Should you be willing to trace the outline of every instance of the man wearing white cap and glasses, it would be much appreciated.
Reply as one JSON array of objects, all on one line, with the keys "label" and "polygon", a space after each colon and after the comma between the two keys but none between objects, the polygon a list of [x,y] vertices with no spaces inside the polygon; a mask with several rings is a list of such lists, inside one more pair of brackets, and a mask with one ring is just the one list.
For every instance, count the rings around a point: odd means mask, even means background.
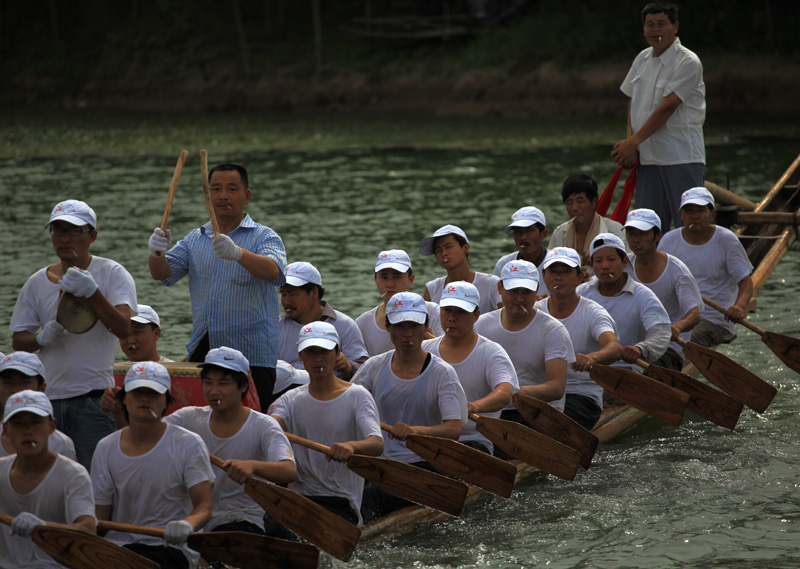
[{"label": "man wearing white cap and glasses", "polygon": [[[414,281],[414,275],[408,254],[402,250],[387,250],[379,253],[375,266],[374,279],[382,300],[381,304],[359,316],[356,321],[365,343],[366,348],[370,356],[378,355],[394,348],[385,326],[386,307],[394,294],[409,291]],[[430,331],[433,336],[439,336],[443,334],[440,318],[439,307],[435,302],[425,302],[428,308],[429,324]]]},{"label": "man wearing white cap and glasses", "polygon": [[10,440],[16,454],[0,458],[0,512],[14,517],[10,527],[0,524],[0,567],[25,567],[41,569],[56,569],[62,567],[29,539],[38,525],[62,524],[72,529],[94,534],[96,525],[91,480],[84,466],[51,451],[48,446],[48,439],[55,429],[52,406],[46,395],[40,391],[24,390],[11,396],[5,406],[2,435]]},{"label": "man wearing white cap and glasses", "polygon": [[174,362],[158,353],[157,342],[161,338],[160,317],[150,305],[138,304],[137,309],[137,314],[131,317],[131,332],[129,336],[120,340],[120,346],[124,354],[132,361],[154,361],[164,363]]},{"label": "man wearing white cap and glasses", "polygon": [[[505,349],[514,365],[519,382],[520,392],[549,403],[557,409],[563,411],[567,371],[567,366],[575,361],[574,350],[567,330],[560,322],[545,312],[537,310],[534,305],[537,296],[539,272],[535,265],[526,261],[511,261],[504,266],[498,287],[504,306],[500,311],[482,315],[475,325],[475,332],[498,343]],[[500,418],[524,422],[517,410],[509,403]]]},{"label": "man wearing white cap and glasses", "polygon": [[[480,315],[480,296],[474,285],[461,281],[456,281],[445,286],[440,303],[441,317],[445,327],[444,336],[425,341],[422,345],[423,349],[441,358],[454,368],[467,398],[468,411],[499,419],[502,409],[510,403],[512,394],[519,390],[516,372],[508,355],[500,345],[474,332],[474,325]],[[459,441],[491,454],[495,445],[476,430],[474,423],[470,422],[463,428]]]},{"label": "man wearing white cap and glasses", "polygon": [[680,259],[657,249],[661,236],[660,217],[651,209],[637,209],[629,212],[625,226],[628,242],[635,255],[630,256],[630,276],[653,291],[669,314],[671,325],[672,341],[664,355],[653,363],[670,369],[681,370],[684,360],[682,347],[674,341],[678,336],[688,341],[691,335],[691,330],[699,322],[703,303],[697,283],[687,266]]},{"label": "man wearing white cap and glasses", "polygon": [[591,429],[597,422],[601,415],[603,407],[603,389],[589,377],[589,369],[594,364],[610,364],[620,359],[623,353],[616,334],[615,323],[607,311],[595,301],[577,295],[576,289],[583,279],[580,256],[573,248],[557,247],[550,250],[543,264],[544,276],[550,288],[550,297],[539,301],[534,305],[537,309],[558,319],[566,328],[569,333],[575,353],[575,361],[567,369],[564,413],[587,429]]},{"label": "man wearing white cap and glasses", "polygon": [[696,279],[700,292],[728,309],[727,315],[722,315],[710,307],[704,307],[701,314],[701,321],[692,331],[691,341],[704,346],[711,346],[731,342],[736,336],[734,332],[734,322],[740,322],[744,319],[753,291],[752,271],[753,266],[740,242],[730,230],[712,224],[715,214],[715,201],[709,191],[701,186],[682,193],[680,215],[684,226],[666,233],[659,244],[659,249],[676,257],[683,261]]},{"label": "man wearing white cap and glasses", "polygon": [[[26,352],[14,352],[8,356],[0,358],[0,418],[2,418],[2,409],[13,394],[26,390],[38,391],[44,393],[46,385],[44,368],[37,355]],[[73,441],[60,431],[56,429],[50,435],[48,439],[48,446],[50,450],[76,461],[76,455]],[[0,440],[0,458],[16,453],[9,439],[4,432]]]},{"label": "man wearing white cap and glasses", "polygon": [[[215,478],[211,467],[207,448],[200,436],[185,429],[164,422],[162,418],[173,399],[169,391],[171,385],[169,373],[163,365],[150,361],[136,363],[127,371],[123,389],[117,394],[129,425],[104,438],[98,445],[93,458],[91,473],[95,496],[97,519],[166,529],[163,539],[122,532],[108,532],[107,538],[166,567],[193,567],[200,555],[185,546],[190,533],[201,530],[211,518],[212,488]],[[147,491],[148,499],[143,499],[142,491]]]},{"label": "man wearing white cap and glasses", "polygon": [[[12,343],[15,350],[38,353],[48,375],[48,396],[52,401],[59,428],[74,441],[79,462],[88,468],[97,442],[115,429],[112,417],[101,409],[99,401],[104,389],[114,384],[112,371],[119,340],[129,335],[131,315],[136,313],[136,291],[133,278],[121,265],[111,260],[91,255],[90,248],[98,236],[96,214],[86,203],[76,200],[67,200],[56,205],[47,224],[58,262],[40,270],[30,277],[20,292],[11,321]],[[59,295],[62,290],[88,300],[99,321],[84,334],[72,334],[56,321]]]},{"label": "man wearing white cap and glasses", "polygon": [[622,242],[615,234],[600,234],[592,241],[590,253],[596,277],[590,281],[581,285],[577,289],[578,294],[593,300],[605,308],[614,320],[617,326],[619,342],[623,347],[622,361],[615,364],[621,367],[629,367],[641,371],[634,363],[636,359],[640,358],[648,362],[653,362],[659,359],[667,349],[671,336],[671,326],[668,314],[656,296],[649,288],[629,277],[625,271],[627,264],[627,256]]},{"label": "man wearing white cap and glasses", "polygon": [[299,359],[296,343],[297,336],[303,326],[315,321],[330,322],[338,332],[340,348],[335,367],[336,376],[349,381],[363,362],[369,357],[360,330],[353,319],[332,307],[327,301],[322,300],[325,292],[319,271],[309,262],[295,262],[286,267],[286,282],[280,289],[281,304],[285,312],[280,318],[280,335],[278,357],[296,367],[303,369],[303,362]]},{"label": "man wearing white cap and glasses", "polygon": [[504,256],[496,263],[493,274],[499,278],[503,267],[511,260],[523,260],[533,263],[539,269],[540,277],[538,295],[543,296],[549,294],[542,278],[542,264],[545,259],[548,249],[542,245],[542,241],[547,237],[546,219],[542,211],[532,206],[528,206],[518,209],[511,217],[511,222],[504,230],[505,235],[511,233],[518,251]]},{"label": "man wearing white cap and glasses", "polygon": [[330,446],[332,454],[330,458],[319,452],[295,445],[298,473],[297,479],[288,486],[353,524],[361,524],[360,511],[365,480],[348,469],[345,463],[352,454],[379,455],[384,449],[377,408],[371,394],[362,387],[337,378],[333,373],[339,350],[339,336],[331,323],[316,321],[302,327],[298,334],[297,349],[309,375],[309,383],[288,391],[274,402],[269,411],[287,431],[307,439]]},{"label": "man wearing white cap and glasses", "polygon": [[166,417],[166,422],[186,429],[200,436],[212,454],[225,461],[226,470],[217,469],[213,490],[212,517],[204,531],[244,531],[252,533],[264,534],[263,509],[246,494],[244,483],[253,475],[278,484],[290,483],[296,478],[296,471],[292,449],[281,427],[273,418],[244,406],[242,402],[249,388],[249,363],[242,353],[232,348],[222,347],[210,350],[201,364],[201,379],[203,394],[208,405],[204,407],[182,407]]},{"label": "man wearing white cap and glasses", "polygon": [[419,247],[421,253],[426,256],[435,255],[437,261],[441,267],[447,271],[447,275],[428,282],[423,295],[424,299],[438,304],[445,285],[451,282],[458,281],[470,282],[478,288],[481,298],[481,312],[486,313],[497,309],[501,301],[496,289],[498,280],[497,276],[470,270],[468,258],[470,249],[469,241],[464,231],[455,225],[446,225],[436,230],[432,235],[422,240]]},{"label": "man wearing white cap and glasses", "polygon": [[[405,447],[404,441],[411,434],[436,436],[458,440],[467,421],[467,402],[465,394],[454,368],[441,359],[422,348],[427,320],[427,307],[422,297],[409,291],[395,294],[387,308],[387,328],[396,349],[371,358],[364,364],[352,381],[363,386],[373,395],[382,421],[392,425],[392,433],[386,442],[382,457],[420,465],[419,457]],[[408,502],[390,495],[369,484],[365,490],[362,513],[367,521],[405,506]]]},{"label": "man wearing white cap and glasses", "polygon": [[283,243],[279,235],[269,227],[257,223],[244,211],[251,199],[247,169],[237,164],[219,164],[209,171],[209,190],[221,235],[214,235],[210,222],[192,231],[170,249],[171,233],[156,227],[149,241],[149,269],[152,278],[169,287],[188,275],[193,324],[192,335],[187,347],[189,361],[201,362],[209,349],[228,345],[242,351],[250,362],[253,379],[261,402],[266,406],[271,399],[277,358],[279,303],[277,288],[283,285],[286,256]]}]

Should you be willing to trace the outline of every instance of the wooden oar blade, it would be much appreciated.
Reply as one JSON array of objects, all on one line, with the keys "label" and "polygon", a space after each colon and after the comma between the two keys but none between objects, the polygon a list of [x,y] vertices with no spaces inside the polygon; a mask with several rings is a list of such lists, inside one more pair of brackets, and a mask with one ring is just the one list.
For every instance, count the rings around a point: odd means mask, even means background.
[{"label": "wooden oar blade", "polygon": [[766,331],[762,336],[762,340],[785,365],[796,372],[800,374],[800,339],[769,331]]},{"label": "wooden oar blade", "polygon": [[111,567],[121,569],[159,569],[158,564],[116,544],[95,535],[67,528],[58,528],[46,526],[39,526],[34,531],[32,538],[33,542],[60,564],[71,569],[107,569]]},{"label": "wooden oar blade", "polygon": [[618,399],[636,408],[675,426],[679,426],[688,403],[689,395],[681,391],[628,369],[597,364],[592,366],[590,373],[591,378]]},{"label": "wooden oar blade", "polygon": [[517,470],[513,465],[506,461],[449,439],[422,435],[412,435],[406,441],[407,448],[441,471],[487,490],[499,496],[507,498],[511,496]]},{"label": "wooden oar blade", "polygon": [[456,516],[460,515],[469,488],[461,481],[402,462],[384,458],[359,455],[352,455],[347,464],[350,469],[386,492],[413,502]]},{"label": "wooden oar blade", "polygon": [[298,493],[251,477],[246,483],[245,491],[255,501],[273,518],[279,523],[322,550],[343,561],[349,560],[360,537],[360,529],[351,524]]},{"label": "wooden oar blade", "polygon": [[691,342],[686,342],[683,346],[685,355],[707,379],[736,399],[759,413],[763,413],[767,408],[777,393],[777,389],[725,355],[718,352]]},{"label": "wooden oar blade", "polygon": [[651,365],[645,370],[645,375],[689,394],[687,408],[714,423],[725,428],[734,429],[738,421],[744,405],[726,394],[679,371]]},{"label": "wooden oar blade", "polygon": [[566,415],[545,402],[517,392],[512,398],[512,402],[525,420],[532,429],[553,439],[563,443],[579,452],[581,457],[581,465],[588,470],[599,443],[598,437]]},{"label": "wooden oar blade", "polygon": [[521,424],[489,417],[479,416],[477,422],[477,430],[505,452],[545,472],[566,480],[574,480],[581,461],[580,455],[576,450],[566,446]]},{"label": "wooden oar blade", "polygon": [[191,534],[188,539],[188,547],[202,554],[204,558],[221,562],[236,567],[251,569],[317,569],[320,551],[312,545],[243,532],[208,532]]}]

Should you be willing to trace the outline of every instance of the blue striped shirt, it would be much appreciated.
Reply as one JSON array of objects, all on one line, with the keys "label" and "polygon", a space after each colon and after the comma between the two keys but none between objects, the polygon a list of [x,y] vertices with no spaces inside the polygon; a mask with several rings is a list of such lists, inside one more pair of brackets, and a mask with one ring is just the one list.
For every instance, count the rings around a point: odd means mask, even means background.
[{"label": "blue striped shirt", "polygon": [[236,245],[254,253],[272,258],[279,266],[281,274],[278,280],[268,281],[256,278],[237,262],[218,258],[212,244],[213,233],[210,222],[191,232],[167,252],[166,256],[173,274],[161,282],[169,287],[188,274],[193,322],[192,336],[186,347],[190,355],[208,331],[210,348],[226,346],[238,349],[248,358],[251,366],[276,367],[278,344],[279,295],[277,289],[285,283],[286,254],[283,243],[279,235],[268,227],[255,223],[248,214],[236,229],[228,234]]}]

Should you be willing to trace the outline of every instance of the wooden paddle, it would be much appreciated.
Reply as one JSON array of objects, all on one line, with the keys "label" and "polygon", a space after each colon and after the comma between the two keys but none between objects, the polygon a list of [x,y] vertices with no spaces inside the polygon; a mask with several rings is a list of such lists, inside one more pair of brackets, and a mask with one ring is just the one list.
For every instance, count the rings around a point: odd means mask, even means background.
[{"label": "wooden paddle", "polygon": [[207,151],[204,149],[200,151],[202,185],[210,221],[215,236],[220,234],[219,227],[214,208],[210,195],[208,173],[208,160]]},{"label": "wooden paddle", "polygon": [[[245,484],[245,492],[273,518],[279,523],[324,551],[341,560],[348,561],[352,555],[361,533],[357,527],[296,492],[251,476]],[[219,468],[223,468],[224,461],[210,454],[211,463]]]},{"label": "wooden paddle", "polygon": [[[517,471],[515,467],[508,462],[481,451],[447,438],[424,435],[411,435],[405,441],[406,447],[428,463],[445,473],[487,490],[499,496],[506,498],[510,498]],[[381,421],[381,429],[391,433],[393,427]]]},{"label": "wooden paddle", "polygon": [[[58,563],[70,569],[109,569],[109,560],[113,560],[115,569],[158,569],[158,564],[116,544],[98,536],[70,528],[65,528],[42,525],[35,528],[31,538],[34,543]],[[10,526],[13,518],[5,514],[0,514],[0,522]]]},{"label": "wooden paddle", "polygon": [[[184,149],[180,153],[173,175],[169,188],[167,200],[160,227],[162,231],[166,231],[172,204],[180,176],[185,162],[188,156],[188,150]],[[157,251],[155,256],[160,256],[163,252]]]},{"label": "wooden paddle", "polygon": [[[355,454],[347,460],[346,464],[349,469],[383,490],[398,497],[456,516],[460,515],[469,488],[464,483],[452,478],[399,461],[384,458]],[[291,442],[328,455],[332,454],[329,447],[287,432],[286,435]]]},{"label": "wooden paddle", "polygon": [[512,402],[531,428],[578,451],[581,457],[581,465],[588,470],[599,443],[597,436],[569,417],[549,404],[533,397],[519,393],[512,395]]},{"label": "wooden paddle", "polygon": [[[743,320],[741,324],[760,335],[765,345],[787,366],[800,374],[800,339],[769,331],[765,331],[747,320]],[[711,299],[703,296],[703,301],[710,306],[723,314],[727,314],[727,310],[722,306]]]},{"label": "wooden paddle", "polygon": [[519,423],[470,413],[469,418],[475,422],[477,430],[503,451],[545,472],[566,480],[573,480],[577,473],[581,458],[578,451],[533,430]]},{"label": "wooden paddle", "polygon": [[[189,535],[187,542],[188,547],[198,552],[207,559],[220,561],[244,569],[254,568],[263,569],[279,569],[283,568],[306,569],[315,569],[318,564],[318,550],[311,545],[244,532],[196,532]],[[164,529],[107,521],[99,521],[97,527],[104,530],[139,534],[163,539]],[[104,569],[109,567],[107,559]],[[117,568],[116,561],[112,567]]]},{"label": "wooden paddle", "polygon": [[636,408],[675,426],[679,426],[688,403],[689,398],[688,394],[658,381],[644,376],[629,369],[613,366],[594,364],[590,370],[590,377],[610,393],[620,400]]},{"label": "wooden paddle", "polygon": [[679,371],[649,364],[640,359],[635,362],[645,370],[645,375],[689,394],[687,408],[701,416],[718,425],[733,430],[736,425],[743,408],[742,403],[722,392],[690,376]]},{"label": "wooden paddle", "polygon": [[678,338],[677,342],[682,346],[686,356],[707,379],[736,399],[759,413],[763,413],[777,394],[777,389],[731,359],[715,350]]}]

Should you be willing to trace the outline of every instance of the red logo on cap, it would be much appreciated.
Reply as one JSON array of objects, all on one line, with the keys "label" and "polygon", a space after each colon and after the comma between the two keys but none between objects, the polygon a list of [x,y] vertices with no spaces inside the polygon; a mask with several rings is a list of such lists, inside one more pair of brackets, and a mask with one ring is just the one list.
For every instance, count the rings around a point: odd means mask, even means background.
[{"label": "red logo on cap", "polygon": [[54,212],[58,212],[62,211],[62,206],[60,204],[55,208]]},{"label": "red logo on cap", "polygon": [[448,287],[447,292],[456,292],[456,291],[455,287],[451,285],[451,286]]},{"label": "red logo on cap", "polygon": [[312,327],[308,327],[304,329],[303,333],[306,334],[311,333],[312,331]]},{"label": "red logo on cap", "polygon": [[398,306],[403,305],[403,303],[401,299],[396,299],[394,303],[394,306]]},{"label": "red logo on cap", "polygon": [[510,272],[517,272],[518,270],[517,266],[512,265],[509,271]]},{"label": "red logo on cap", "polygon": [[133,369],[134,373],[138,373],[143,372],[145,368],[144,367],[143,365],[138,365],[140,366],[135,366]]},{"label": "red logo on cap", "polygon": [[389,255],[387,253],[383,253],[381,256],[382,260],[384,258],[387,258]]},{"label": "red logo on cap", "polygon": [[12,404],[10,405],[15,405],[20,403],[23,402],[23,398],[19,396],[15,396],[17,397],[12,398],[10,403]]}]

